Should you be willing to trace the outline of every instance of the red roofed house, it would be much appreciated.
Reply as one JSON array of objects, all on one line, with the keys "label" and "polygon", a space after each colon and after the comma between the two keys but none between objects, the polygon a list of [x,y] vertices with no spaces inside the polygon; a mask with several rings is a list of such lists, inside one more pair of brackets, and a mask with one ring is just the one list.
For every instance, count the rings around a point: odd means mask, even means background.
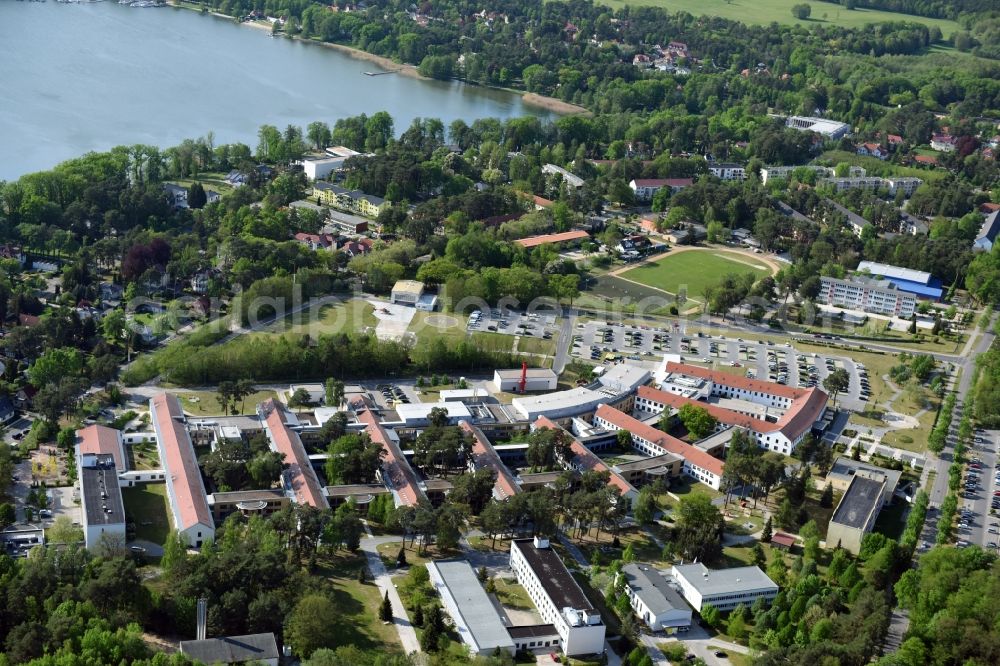
[{"label": "red roofed house", "polygon": [[888,152],[882,148],[878,143],[863,143],[857,147],[856,151],[857,155],[874,157],[881,160],[885,160],[888,156]]},{"label": "red roofed house", "polygon": [[214,521],[208,505],[205,488],[190,437],[184,422],[185,418],[177,397],[167,393],[159,393],[150,400],[150,417],[155,432],[160,460],[165,474],[168,502],[171,510],[173,527],[190,546],[200,548],[204,542],[214,538],[215,531]]},{"label": "red roofed house", "polygon": [[886,137],[888,146],[896,147],[901,145],[905,142],[901,136],[892,134],[888,134]]},{"label": "red roofed house", "polygon": [[637,419],[606,404],[602,404],[596,409],[594,423],[609,430],[626,430],[632,435],[632,447],[650,456],[659,456],[669,453],[680,456],[683,460],[683,472],[718,491],[721,485],[724,469],[724,462],[714,457],[705,451],[669,435]]},{"label": "red roofed house", "polygon": [[[721,425],[745,428],[753,434],[762,448],[789,455],[825,412],[828,395],[819,388],[803,389],[726,373],[691,365],[667,362],[664,369],[665,376],[660,389],[640,387],[637,393],[635,409],[652,414],[660,414],[668,407],[678,409],[686,404],[694,404],[705,409],[717,419]],[[671,381],[673,377],[698,378],[705,382],[695,397],[691,396],[692,386],[690,382],[675,384]],[[731,400],[741,401],[765,408],[742,411]],[[701,399],[710,397],[727,401],[723,404],[714,404]],[[768,420],[768,410],[775,410],[776,420]]]},{"label": "red roofed house", "polygon": [[589,232],[581,230],[573,230],[559,233],[528,237],[516,240],[515,242],[523,247],[528,249],[544,245],[565,245],[577,243],[590,238]]},{"label": "red roofed house", "polygon": [[374,244],[372,240],[367,238],[362,238],[362,239],[346,241],[339,249],[351,258],[358,256],[362,256],[370,252]]},{"label": "red roofed house", "polygon": [[664,187],[669,187],[672,193],[676,193],[680,190],[693,184],[693,178],[670,178],[666,179],[634,179],[628,184],[635,194],[636,199],[640,201],[650,201],[657,192]]},{"label": "red roofed house", "polygon": [[308,246],[313,250],[330,249],[335,243],[335,239],[333,235],[328,233],[318,234],[314,234],[299,232],[294,235],[294,239]]},{"label": "red roofed house", "polygon": [[[595,454],[573,436],[570,447],[574,455],[573,459],[567,463],[569,467],[580,472],[590,471],[599,472],[609,472],[609,478],[608,485],[615,488],[621,497],[625,498],[632,504],[638,496],[638,491],[623,477],[617,472],[609,467]],[[539,416],[532,427],[533,430],[541,428],[546,429],[558,429],[568,433],[557,424],[544,416]]]},{"label": "red roofed house", "polygon": [[329,504],[299,436],[288,424],[291,419],[296,426],[298,421],[276,399],[270,399],[259,405],[257,411],[263,422],[271,450],[284,455],[284,463],[289,466],[282,472],[283,487],[294,503],[309,505],[318,509],[329,509]]},{"label": "red roofed house", "polygon": [[921,155],[917,155],[912,159],[918,164],[930,166],[938,166],[938,162],[936,158],[932,156]]},{"label": "red roofed house", "polygon": [[128,460],[126,456],[120,431],[103,425],[95,424],[76,431],[76,455],[78,459],[83,454],[110,455],[114,457],[115,467],[119,472],[128,470]]},{"label": "red roofed house", "polygon": [[932,149],[943,152],[952,152],[955,150],[956,146],[955,138],[948,134],[933,134],[930,144]]}]

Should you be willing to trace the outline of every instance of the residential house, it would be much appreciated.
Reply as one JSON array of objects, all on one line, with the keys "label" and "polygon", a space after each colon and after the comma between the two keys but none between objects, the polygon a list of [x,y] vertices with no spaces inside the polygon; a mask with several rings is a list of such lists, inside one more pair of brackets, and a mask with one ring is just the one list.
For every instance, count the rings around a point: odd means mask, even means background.
[{"label": "residential house", "polygon": [[953,152],[956,147],[955,138],[948,134],[933,134],[930,144],[932,149],[942,152]]},{"label": "residential house", "polygon": [[881,160],[887,159],[889,155],[888,151],[878,144],[876,143],[863,143],[856,147],[856,155],[874,157]]},{"label": "residential house", "polygon": [[725,181],[744,181],[746,178],[746,170],[744,166],[733,163],[726,163],[710,162],[708,166],[709,173],[718,178]]},{"label": "residential house", "polygon": [[335,246],[335,237],[328,233],[315,234],[299,232],[294,235],[295,240],[306,245],[313,250],[328,250]]},{"label": "residential house", "polygon": [[552,164],[545,164],[542,168],[542,173],[549,175],[559,175],[568,187],[578,189],[584,186],[584,180],[559,166]]},{"label": "residential house", "polygon": [[665,179],[634,179],[630,181],[629,186],[635,194],[635,198],[639,201],[651,201],[655,194],[661,189],[666,187],[670,189],[672,194],[677,192],[684,188],[693,184],[693,178],[667,178]]}]

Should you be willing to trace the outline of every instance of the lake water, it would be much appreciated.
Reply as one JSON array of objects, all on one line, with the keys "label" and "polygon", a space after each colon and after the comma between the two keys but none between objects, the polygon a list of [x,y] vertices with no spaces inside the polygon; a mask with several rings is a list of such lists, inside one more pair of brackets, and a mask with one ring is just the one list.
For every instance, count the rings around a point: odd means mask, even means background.
[{"label": "lake water", "polygon": [[366,71],[380,71],[376,65],[318,45],[271,38],[267,32],[178,8],[132,8],[114,3],[66,4],[0,0],[0,179],[10,180],[90,151],[106,150],[116,145],[140,143],[168,147],[213,131],[216,144],[243,141],[255,149],[257,128],[263,124],[304,126],[317,119],[332,123],[341,117],[386,110],[392,115],[399,133],[416,117],[437,117],[447,125],[453,120],[526,115],[549,116],[547,111],[523,104],[519,95],[457,83],[426,81],[395,74],[373,77],[362,75]]}]

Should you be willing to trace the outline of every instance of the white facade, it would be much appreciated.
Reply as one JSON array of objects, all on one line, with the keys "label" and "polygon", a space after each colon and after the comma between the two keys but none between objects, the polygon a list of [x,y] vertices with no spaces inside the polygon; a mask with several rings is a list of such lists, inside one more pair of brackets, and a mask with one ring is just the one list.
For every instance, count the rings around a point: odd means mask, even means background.
[{"label": "white facade", "polygon": [[912,294],[891,287],[891,283],[866,279],[841,279],[823,276],[821,280],[821,290],[816,302],[879,314],[908,319],[914,314],[917,304],[917,298]]},{"label": "white facade", "polygon": [[[525,390],[530,392],[551,391],[557,389],[558,377],[555,372],[547,368],[528,368],[527,372]],[[501,370],[494,371],[493,386],[498,392],[515,392],[519,391],[522,371],[519,369]]]},{"label": "white facade", "polygon": [[710,605],[721,611],[731,610],[741,604],[749,608],[757,599],[762,598],[769,602],[773,600],[779,591],[778,586],[756,566],[717,570],[710,570],[701,563],[686,565],[675,565],[672,569],[672,576],[679,585],[684,598],[694,608],[700,610],[706,605]]},{"label": "white facade", "polygon": [[[563,652],[569,656],[603,653],[606,628],[597,610],[591,607],[579,587],[555,552],[550,548],[547,540],[537,537],[533,539],[513,540],[510,547],[510,565],[540,614],[543,623],[552,624],[559,635]],[[578,608],[565,605],[566,599],[575,598],[588,607]],[[545,563],[541,570],[537,572],[533,563]]]},{"label": "white facade", "polygon": [[424,290],[424,284],[418,281],[408,280],[400,280],[394,286],[391,292],[390,302],[394,304],[401,304],[415,306],[423,294]]},{"label": "white facade", "polygon": [[626,591],[635,615],[654,632],[665,630],[669,632],[690,627],[692,620],[692,611],[676,591],[669,584],[664,576],[650,565],[634,563],[624,565],[621,575],[625,576]]},{"label": "white facade", "polygon": [[712,175],[726,181],[742,181],[746,179],[746,169],[741,165],[729,163],[710,163],[708,169]]},{"label": "white facade", "polygon": [[304,160],[302,164],[305,175],[312,181],[325,178],[335,171],[341,170],[346,159],[345,157],[329,157],[331,158],[311,159]]},{"label": "white facade", "polygon": [[108,454],[80,453],[80,448],[77,444],[77,476],[80,489],[81,513],[86,549],[91,550],[97,549],[105,538],[111,538],[123,545],[126,540],[126,529],[124,507],[113,456]]}]

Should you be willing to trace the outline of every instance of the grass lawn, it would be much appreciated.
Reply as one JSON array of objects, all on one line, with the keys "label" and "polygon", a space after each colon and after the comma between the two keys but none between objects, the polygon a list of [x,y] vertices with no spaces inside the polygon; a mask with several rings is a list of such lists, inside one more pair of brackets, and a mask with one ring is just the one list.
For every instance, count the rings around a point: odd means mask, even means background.
[{"label": "grass lawn", "polygon": [[126,521],[134,523],[136,538],[162,545],[165,541],[171,526],[168,507],[166,487],[164,483],[146,483],[122,489],[123,501],[126,513]]},{"label": "grass lawn", "polygon": [[335,605],[343,616],[343,620],[328,628],[338,645],[352,644],[363,650],[375,650],[389,652],[403,652],[397,633],[392,624],[383,624],[378,618],[378,609],[382,599],[376,586],[373,582],[359,583],[358,570],[365,565],[365,557],[358,555],[351,555],[322,560],[319,565],[320,572],[332,582],[331,594]]},{"label": "grass lawn", "polygon": [[931,181],[946,177],[947,171],[901,166],[872,157],[861,156],[847,151],[833,150],[824,152],[819,160],[835,165],[841,162],[865,168],[868,176],[880,176],[884,177],[893,176],[918,177],[925,181]]},{"label": "grass lawn", "polygon": [[126,453],[129,459],[130,469],[137,470],[151,470],[160,468],[160,462],[156,444],[151,441],[147,441],[132,445],[126,447]]},{"label": "grass lawn", "polygon": [[656,262],[642,264],[621,274],[622,278],[630,280],[675,294],[681,289],[686,289],[689,300],[700,300],[706,287],[716,285],[725,274],[730,273],[743,274],[749,272],[760,278],[770,274],[769,268],[764,264],[742,255],[714,248],[676,252]]},{"label": "grass lawn", "polygon": [[554,338],[547,340],[531,336],[522,336],[518,342],[518,352],[537,354],[548,356],[554,356],[556,352],[556,343]]},{"label": "grass lawn", "polygon": [[[416,336],[414,352],[417,357],[434,340],[442,338],[450,348],[469,338],[482,348],[493,351],[501,351],[510,352],[514,347],[514,335],[485,331],[469,331],[466,325],[467,319],[452,314],[417,311],[414,316],[407,330]],[[540,346],[529,343],[525,346],[527,338],[521,338],[520,351],[555,355],[555,342],[536,339]]]},{"label": "grass lawn", "polygon": [[939,27],[944,35],[948,36],[959,29],[958,23],[952,21],[867,9],[848,10],[837,5],[824,3],[813,3],[810,20],[801,21],[792,16],[791,8],[798,0],[607,0],[606,4],[616,9],[624,5],[660,7],[672,12],[684,11],[696,15],[716,16],[751,24],[765,25],[771,23],[810,25],[821,24],[826,25],[830,24],[845,27],[859,27],[869,23],[892,21],[910,21]]},{"label": "grass lawn", "polygon": [[[674,299],[663,291],[608,275],[599,277],[577,300],[576,304],[581,307],[599,310],[608,309],[609,304],[615,312],[625,312],[634,311],[636,303],[643,301],[645,311],[649,314],[669,315],[669,307],[674,304]],[[687,306],[698,305],[689,300]],[[662,301],[662,305],[657,308],[653,306]]]},{"label": "grass lawn", "polygon": [[344,332],[354,332],[369,328],[373,330],[379,322],[373,313],[374,309],[369,302],[358,299],[351,299],[340,303],[331,303],[325,304],[316,309],[310,308],[288,316],[264,329],[265,334],[274,335],[292,335],[299,336],[306,334],[314,336]]},{"label": "grass lawn", "polygon": [[[206,391],[176,393],[182,405],[183,410],[194,416],[212,416],[223,415],[223,409],[219,402],[217,393]],[[243,405],[242,412],[252,412],[258,404],[268,399],[276,397],[276,392],[272,390],[256,391],[236,406]]]},{"label": "grass lawn", "polygon": [[535,606],[531,601],[524,587],[518,583],[513,579],[505,579],[501,577],[494,578],[495,594],[502,605],[517,610],[534,610]]},{"label": "grass lawn", "polygon": [[693,480],[685,476],[680,479],[672,482],[670,488],[670,492],[679,497],[691,494],[702,494],[707,496],[711,499],[716,499],[724,494],[702,483]]}]

